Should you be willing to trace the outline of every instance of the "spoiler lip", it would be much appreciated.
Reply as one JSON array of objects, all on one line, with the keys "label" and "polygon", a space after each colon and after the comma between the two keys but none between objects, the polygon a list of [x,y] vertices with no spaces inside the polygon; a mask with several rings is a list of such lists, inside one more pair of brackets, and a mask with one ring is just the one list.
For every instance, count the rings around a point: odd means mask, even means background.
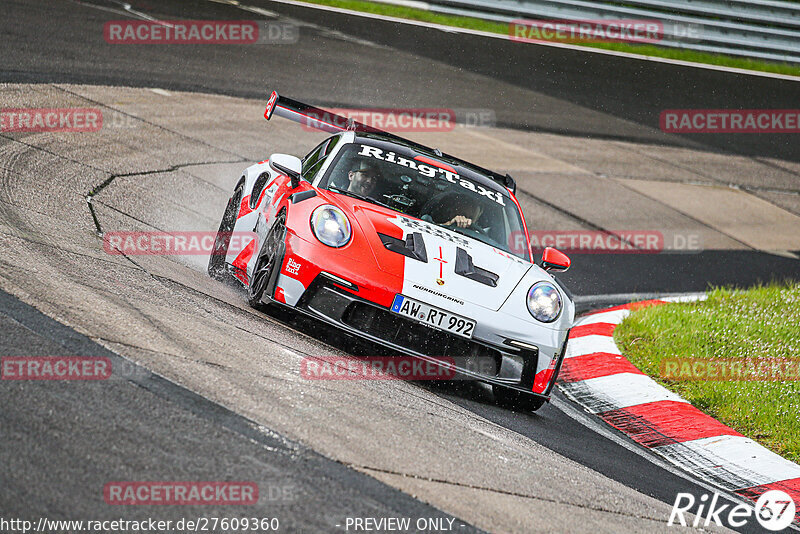
[{"label": "spoiler lip", "polygon": [[264,114],[265,120],[270,120],[275,115],[297,122],[304,126],[334,134],[346,131],[353,131],[357,133],[367,133],[378,134],[391,140],[400,141],[434,157],[443,157],[458,161],[486,175],[509,190],[512,194],[516,194],[516,182],[509,174],[503,175],[462,160],[456,157],[442,153],[438,150],[354,120],[280,95],[276,91],[272,91],[268,100]]}]

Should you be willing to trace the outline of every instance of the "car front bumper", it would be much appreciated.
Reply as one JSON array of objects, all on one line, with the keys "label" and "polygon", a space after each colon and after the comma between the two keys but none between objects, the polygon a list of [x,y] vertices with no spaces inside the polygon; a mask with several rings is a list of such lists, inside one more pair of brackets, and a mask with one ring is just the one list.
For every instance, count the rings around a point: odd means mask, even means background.
[{"label": "car front bumper", "polygon": [[[456,379],[475,380],[495,385],[503,386],[549,400],[550,393],[555,382],[564,357],[566,346],[566,337],[560,348],[545,352],[536,346],[519,348],[508,345],[491,344],[477,338],[467,339],[436,329],[391,312],[388,308],[375,304],[337,286],[336,282],[322,274],[313,281],[293,308],[327,323],[347,333],[406,355],[410,355],[454,371]],[[541,359],[546,359],[548,372],[537,377]]]}]

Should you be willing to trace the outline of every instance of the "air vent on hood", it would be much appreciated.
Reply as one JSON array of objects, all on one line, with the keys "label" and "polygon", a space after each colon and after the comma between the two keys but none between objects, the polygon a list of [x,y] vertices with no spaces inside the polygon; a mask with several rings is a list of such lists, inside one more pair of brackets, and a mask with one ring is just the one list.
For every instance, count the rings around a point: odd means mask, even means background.
[{"label": "air vent on hood", "polygon": [[482,268],[474,266],[472,258],[467,251],[457,246],[456,254],[455,273],[465,277],[492,287],[496,287],[499,279],[498,275]]},{"label": "air vent on hood", "polygon": [[295,204],[316,196],[316,191],[312,189],[308,190],[302,191],[301,192],[293,193],[290,197],[293,204]]},{"label": "air vent on hood", "polygon": [[385,247],[389,250],[417,260],[422,262],[427,263],[427,255],[422,233],[415,232],[408,235],[405,240],[398,239],[385,234],[377,233]]}]

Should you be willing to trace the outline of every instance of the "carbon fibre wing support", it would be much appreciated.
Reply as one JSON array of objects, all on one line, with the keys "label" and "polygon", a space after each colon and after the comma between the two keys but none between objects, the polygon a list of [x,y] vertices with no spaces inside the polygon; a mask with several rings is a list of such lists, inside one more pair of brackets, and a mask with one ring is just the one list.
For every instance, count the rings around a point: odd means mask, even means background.
[{"label": "carbon fibre wing support", "polygon": [[377,134],[409,146],[413,146],[420,150],[428,153],[434,157],[446,157],[468,165],[477,170],[489,176],[510,190],[513,195],[516,191],[516,184],[513,178],[507,174],[505,176],[469,163],[431,148],[379,129],[317,107],[284,97],[273,91],[267,103],[264,115],[265,120],[269,120],[275,115],[297,122],[304,126],[334,134],[346,131],[353,131],[359,133],[370,133]]}]

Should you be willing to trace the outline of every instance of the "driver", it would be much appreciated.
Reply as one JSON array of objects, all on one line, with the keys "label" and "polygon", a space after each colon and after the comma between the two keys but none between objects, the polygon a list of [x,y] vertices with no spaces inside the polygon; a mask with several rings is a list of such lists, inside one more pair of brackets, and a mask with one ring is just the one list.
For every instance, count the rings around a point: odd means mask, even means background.
[{"label": "driver", "polygon": [[443,226],[456,226],[462,228],[466,228],[473,227],[483,212],[483,207],[478,200],[473,198],[470,195],[462,194],[456,195],[447,195],[439,198],[433,207],[433,213],[422,217]]},{"label": "driver", "polygon": [[350,181],[348,186],[347,191],[366,197],[370,195],[375,189],[379,176],[379,172],[377,166],[372,162],[361,160],[357,160],[347,175]]},{"label": "driver", "polygon": [[483,207],[476,203],[471,206],[466,206],[461,212],[461,214],[453,216],[449,221],[442,224],[445,226],[454,225],[463,228],[467,228],[473,226],[480,217],[483,211]]}]

